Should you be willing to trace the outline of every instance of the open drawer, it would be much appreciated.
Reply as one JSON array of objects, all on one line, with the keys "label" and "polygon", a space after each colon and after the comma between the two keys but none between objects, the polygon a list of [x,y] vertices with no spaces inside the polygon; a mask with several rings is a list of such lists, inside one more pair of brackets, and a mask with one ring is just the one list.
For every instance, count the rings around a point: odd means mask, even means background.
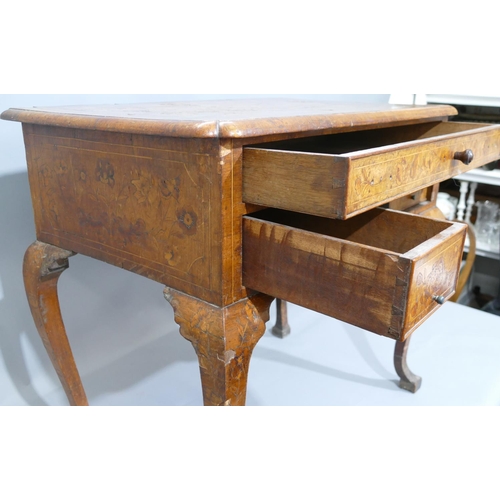
[{"label": "open drawer", "polygon": [[381,335],[400,340],[404,340],[455,291],[466,232],[466,224],[448,222],[390,210],[375,209],[347,221],[334,220],[272,209],[268,209],[243,217],[243,284],[247,287],[333,317]]},{"label": "open drawer", "polygon": [[452,122],[431,122],[405,126],[310,137],[245,147],[243,153],[243,202],[332,218],[346,219],[352,216],[409,194],[500,158],[500,125]]}]

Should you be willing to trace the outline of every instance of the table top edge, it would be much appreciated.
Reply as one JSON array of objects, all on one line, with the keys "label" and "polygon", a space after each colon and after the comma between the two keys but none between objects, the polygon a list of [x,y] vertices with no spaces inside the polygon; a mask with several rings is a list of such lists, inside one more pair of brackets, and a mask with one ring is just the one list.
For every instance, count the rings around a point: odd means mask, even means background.
[{"label": "table top edge", "polygon": [[[286,106],[287,100],[282,100],[280,109],[273,111],[271,100],[268,115],[266,117],[265,101],[253,116],[249,113],[219,118],[215,112],[207,118],[197,116],[193,113],[193,120],[174,113],[170,117],[167,113],[161,118],[152,112],[150,118],[145,112],[120,116],[107,115],[106,107],[88,107],[88,113],[84,107],[74,107],[78,112],[73,112],[71,106],[47,108],[11,108],[1,114],[1,119],[37,125],[151,135],[191,138],[244,138],[313,131],[324,133],[338,129],[352,129],[422,121],[449,117],[458,114],[454,107],[448,105],[404,106],[385,104],[367,105],[349,110],[349,103],[345,103],[336,111],[332,103],[313,101],[292,101],[288,115]],[[322,110],[321,103],[325,106]]]}]

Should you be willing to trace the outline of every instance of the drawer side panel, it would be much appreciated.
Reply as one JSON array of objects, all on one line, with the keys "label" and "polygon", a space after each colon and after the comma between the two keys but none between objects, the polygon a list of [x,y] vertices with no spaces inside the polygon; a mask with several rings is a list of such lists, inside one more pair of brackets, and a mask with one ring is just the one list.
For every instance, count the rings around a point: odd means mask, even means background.
[{"label": "drawer side panel", "polygon": [[404,316],[410,265],[396,254],[352,243],[249,218],[243,220],[243,284],[250,288],[333,317],[384,336],[399,339]]}]

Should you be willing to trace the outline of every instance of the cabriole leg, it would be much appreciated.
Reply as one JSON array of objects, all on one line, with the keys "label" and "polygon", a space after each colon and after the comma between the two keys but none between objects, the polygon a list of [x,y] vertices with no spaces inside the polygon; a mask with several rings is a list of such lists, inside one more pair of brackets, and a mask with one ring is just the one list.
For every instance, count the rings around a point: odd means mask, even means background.
[{"label": "cabriole leg", "polygon": [[265,324],[269,317],[269,309],[273,298],[260,294],[222,308],[166,287],[164,294],[174,309],[175,320],[180,327],[180,334],[192,343],[199,360],[204,402],[206,406],[240,406],[245,405],[248,369],[252,352],[258,341],[265,332]]},{"label": "cabriole leg", "polygon": [[400,378],[399,387],[414,393],[417,392],[421,385],[422,380],[421,377],[412,373],[407,364],[407,355],[410,339],[410,337],[404,341],[396,341],[396,344],[394,356],[394,361],[396,372]]},{"label": "cabriole leg", "polygon": [[71,405],[88,405],[88,403],[73,356],[66,333],[60,310],[57,288],[58,279],[64,270],[69,267],[68,258],[75,253],[54,246],[37,241],[30,246],[25,253],[23,270],[25,287],[34,322]]}]

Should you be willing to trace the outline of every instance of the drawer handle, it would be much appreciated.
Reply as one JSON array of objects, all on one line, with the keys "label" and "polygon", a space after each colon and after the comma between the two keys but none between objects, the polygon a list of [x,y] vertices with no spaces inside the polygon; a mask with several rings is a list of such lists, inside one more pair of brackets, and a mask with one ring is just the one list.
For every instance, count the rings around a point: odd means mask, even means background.
[{"label": "drawer handle", "polygon": [[436,295],[432,297],[434,301],[441,305],[444,304],[445,300],[446,299],[442,296],[436,296]]},{"label": "drawer handle", "polygon": [[462,152],[458,152],[454,154],[454,159],[460,161],[466,165],[468,165],[473,161],[474,157],[473,151],[469,149],[466,150]]}]

